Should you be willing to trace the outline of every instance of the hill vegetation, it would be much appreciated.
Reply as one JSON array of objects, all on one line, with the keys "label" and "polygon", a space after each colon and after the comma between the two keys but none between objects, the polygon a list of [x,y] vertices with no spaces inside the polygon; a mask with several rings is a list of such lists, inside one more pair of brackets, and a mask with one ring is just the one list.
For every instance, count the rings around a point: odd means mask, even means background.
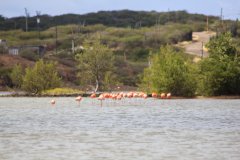
[{"label": "hill vegetation", "polygon": [[[159,12],[153,11],[149,12],[145,11],[140,11],[122,10],[120,11],[100,11],[96,13],[90,13],[82,15],[72,14],[66,14],[57,16],[41,15],[39,17],[41,21],[40,25],[40,29],[43,30],[59,25],[77,24],[80,26],[100,24],[104,25],[108,27],[124,27],[134,28],[145,27],[149,27],[153,26],[157,24],[163,25],[169,23],[184,23],[182,24],[191,23],[204,23],[206,20],[206,16],[199,14],[190,14],[185,11],[181,11]],[[2,16],[0,18],[0,30],[17,30],[15,29],[25,30],[25,17],[6,18]],[[28,18],[29,25],[28,28],[31,31],[38,30],[36,18],[38,16],[33,16]],[[209,22],[211,23],[219,17],[209,16]]]},{"label": "hill vegetation", "polygon": [[[186,74],[182,77],[185,81],[181,80],[177,81],[172,80],[171,83],[165,83],[168,78],[174,76],[163,77],[159,80],[160,86],[156,85],[146,89],[148,91],[153,90],[159,92],[166,90],[178,95],[182,95],[191,96],[197,93],[202,93],[199,88],[193,87],[188,88],[194,90],[184,90],[187,88],[176,88],[170,85],[173,84],[178,87],[180,82],[187,86],[191,83],[187,79],[196,78],[192,71],[201,73],[197,68],[196,64],[192,63],[194,56],[185,55],[182,48],[170,47],[181,41],[192,41],[192,32],[206,30],[206,15],[190,14],[185,11],[167,12],[150,12],[122,10],[122,11],[105,11],[83,15],[68,14],[54,17],[46,15],[41,16],[40,32],[37,31],[36,17],[29,17],[29,31],[25,33],[25,17],[5,18],[0,16],[0,39],[7,39],[7,47],[30,45],[43,45],[46,49],[46,53],[42,57],[30,50],[21,50],[19,56],[14,56],[6,55],[7,51],[3,46],[0,52],[0,86],[19,87],[13,79],[11,81],[11,71],[14,65],[6,61],[7,57],[13,61],[18,57],[19,61],[15,61],[25,69],[41,59],[45,61],[57,61],[57,70],[63,82],[61,87],[69,87],[85,89],[94,88],[96,79],[86,77],[90,75],[89,67],[86,68],[86,61],[79,63],[82,61],[80,57],[85,57],[84,53],[91,53],[91,46],[87,45],[86,41],[99,42],[99,48],[106,47],[113,57],[107,61],[112,63],[106,71],[98,78],[101,86],[99,89],[108,90],[117,86],[125,86],[136,87],[146,79],[142,77],[155,70],[146,69],[151,61],[162,64],[162,73],[177,74],[174,70],[180,68],[184,69]],[[224,26],[220,23],[218,17],[209,16],[209,30],[216,31],[218,36],[228,31],[232,34],[231,41],[238,54],[238,48],[240,33],[239,21],[224,21]],[[176,66],[167,64],[170,68],[166,67],[164,60],[160,58],[161,61],[153,60],[163,56],[172,63],[179,62]],[[210,92],[205,95],[213,95],[217,92]],[[180,65],[187,63],[189,66]],[[147,77],[153,80],[156,78]],[[202,75],[205,70],[201,70]],[[181,78],[179,75],[174,77]],[[228,94],[237,94],[232,92]],[[19,57],[23,57],[20,61]],[[165,48],[166,44],[169,47]],[[156,71],[161,69],[156,68]],[[182,73],[179,69],[179,74]],[[202,81],[202,84],[206,83]]]}]

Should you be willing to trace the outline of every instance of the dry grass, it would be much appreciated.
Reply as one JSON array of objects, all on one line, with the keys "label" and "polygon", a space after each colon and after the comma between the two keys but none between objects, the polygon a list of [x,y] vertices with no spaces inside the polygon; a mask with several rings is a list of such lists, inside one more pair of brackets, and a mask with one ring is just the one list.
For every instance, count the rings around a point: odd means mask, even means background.
[{"label": "dry grass", "polygon": [[16,56],[5,54],[1,55],[0,56],[0,64],[7,68],[11,68],[15,65],[17,64],[21,64],[24,67],[33,66],[35,62],[28,60],[19,56]]}]

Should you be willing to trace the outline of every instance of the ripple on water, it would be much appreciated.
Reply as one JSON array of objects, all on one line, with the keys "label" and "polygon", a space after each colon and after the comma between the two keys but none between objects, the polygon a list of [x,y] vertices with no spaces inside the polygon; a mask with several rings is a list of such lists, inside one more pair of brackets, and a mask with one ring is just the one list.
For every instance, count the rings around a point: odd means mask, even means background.
[{"label": "ripple on water", "polygon": [[101,108],[99,102],[86,99],[79,105],[75,102],[74,98],[56,98],[56,105],[52,107],[49,103],[52,98],[0,98],[0,159],[18,159],[22,160],[37,159],[66,159],[70,160],[81,159],[157,159],[239,159],[240,155],[240,100],[156,100],[150,99],[144,100],[140,99],[117,101],[104,101]]}]

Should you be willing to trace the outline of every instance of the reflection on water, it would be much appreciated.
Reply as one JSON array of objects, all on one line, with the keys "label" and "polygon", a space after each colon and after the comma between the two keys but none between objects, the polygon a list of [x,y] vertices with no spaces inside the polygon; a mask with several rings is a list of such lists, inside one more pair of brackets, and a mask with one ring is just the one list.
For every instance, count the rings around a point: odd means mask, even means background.
[{"label": "reflection on water", "polygon": [[2,91],[0,91],[0,96],[5,96],[14,94],[14,92]]},{"label": "reflection on water", "polygon": [[122,159],[185,159],[232,159],[239,159],[240,155],[240,100],[155,100],[151,99],[143,100],[141,99],[103,102],[103,107],[101,107],[99,102],[86,99],[80,104],[76,103],[74,98],[56,98],[56,104],[54,107],[49,104],[51,98],[0,98],[0,160],[11,159],[25,160],[38,159],[61,160],[92,159],[111,159],[115,160]]}]

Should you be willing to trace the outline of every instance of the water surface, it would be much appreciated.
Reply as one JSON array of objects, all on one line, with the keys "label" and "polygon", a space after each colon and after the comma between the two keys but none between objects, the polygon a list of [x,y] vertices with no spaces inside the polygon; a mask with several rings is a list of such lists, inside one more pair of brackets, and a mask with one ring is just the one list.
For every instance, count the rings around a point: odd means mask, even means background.
[{"label": "water surface", "polygon": [[225,159],[238,160],[240,156],[240,100],[158,100],[150,99],[144,100],[140,99],[117,101],[104,101],[102,107],[100,107],[100,102],[85,98],[79,105],[73,98],[56,98],[56,106],[49,105],[51,98],[0,98],[0,160],[33,160],[37,159],[52,160],[74,160],[79,159],[88,160],[92,159],[115,160],[144,159],[148,160],[171,159],[185,159],[189,160],[196,159]]}]

